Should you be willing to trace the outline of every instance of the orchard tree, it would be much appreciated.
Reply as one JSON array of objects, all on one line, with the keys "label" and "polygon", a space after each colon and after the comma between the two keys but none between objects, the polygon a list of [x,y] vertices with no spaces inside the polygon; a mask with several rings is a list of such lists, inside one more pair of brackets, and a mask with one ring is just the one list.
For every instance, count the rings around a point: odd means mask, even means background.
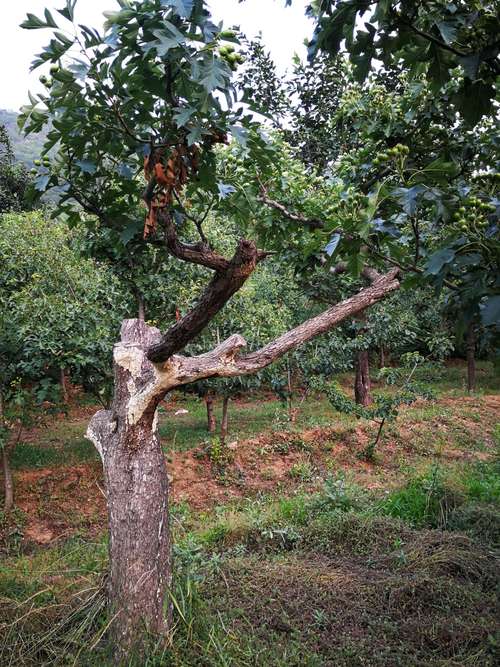
[{"label": "orchard tree", "polygon": [[0,277],[0,442],[2,448],[6,509],[11,509],[14,500],[12,477],[9,464],[9,455],[21,437],[23,428],[31,426],[48,411],[61,406],[61,391],[58,385],[60,372],[69,371],[74,380],[89,389],[105,404],[112,372],[109,348],[119,328],[119,322],[125,310],[119,312],[123,297],[111,272],[87,259],[82,259],[74,247],[78,232],[69,232],[65,224],[49,222],[41,212],[6,214],[0,217],[0,263],[2,270]]},{"label": "orchard tree", "polygon": [[49,166],[43,166],[35,186],[41,191],[57,185],[66,189],[57,209],[73,221],[83,209],[98,219],[102,230],[116,231],[109,243],[123,243],[123,235],[143,236],[143,243],[161,244],[165,252],[182,262],[202,265],[213,273],[194,307],[163,333],[139,319],[125,320],[114,353],[115,387],[111,409],[97,412],[87,430],[103,460],[110,527],[110,591],[117,659],[124,661],[145,643],[145,632],[165,637],[170,624],[171,547],[168,514],[168,479],[164,457],[156,432],[158,404],[169,390],[209,377],[234,377],[258,372],[289,351],[369,307],[398,288],[397,269],[376,277],[373,283],[354,296],[285,333],[254,352],[243,354],[244,338],[235,333],[211,351],[191,357],[178,354],[201,333],[269,254],[252,240],[241,237],[229,258],[214,246],[207,223],[207,211],[224,203],[227,184],[217,179],[214,147],[233,136],[262,170],[271,169],[275,153],[235,102],[235,91],[231,81],[238,54],[222,47],[227,41],[237,48],[235,35],[212,22],[203,0],[120,0],[118,11],[108,12],[103,32],[76,24],[66,33],[58,28],[62,19],[73,23],[75,0],[68,0],[57,19],[46,9],[43,19],[30,14],[23,25],[27,29],[52,28],[54,37],[35,61],[34,68],[51,63],[51,78],[45,78],[46,92],[22,109],[21,122],[28,133],[50,125],[45,152],[55,146],[57,153]]},{"label": "orchard tree", "polygon": [[341,149],[344,130],[335,123],[335,115],[345,88],[349,81],[346,63],[342,57],[335,58],[320,53],[312,62],[304,62],[295,54],[291,73],[286,76],[280,76],[270,54],[258,38],[248,43],[245,47],[246,63],[238,79],[238,85],[243,89],[243,99],[251,109],[264,116],[272,127],[280,130],[282,136],[293,149],[294,153],[310,168],[322,172],[330,165]]},{"label": "orchard tree", "polygon": [[0,214],[11,211],[29,210],[29,205],[26,199],[26,192],[30,183],[30,176],[25,166],[19,163],[16,163],[9,136],[5,127],[0,124]]},{"label": "orchard tree", "polygon": [[[312,0],[306,12],[317,21],[314,35],[309,44],[309,54],[312,59],[319,51],[334,56],[346,50],[353,65],[356,79],[362,83],[372,70],[374,61],[382,62],[386,68],[402,65],[412,79],[426,78],[435,96],[441,96],[445,85],[454,79],[459,82],[448,101],[449,105],[472,126],[484,116],[495,114],[496,89],[500,72],[500,21],[497,0],[431,0],[427,2],[415,0]],[[292,4],[293,0],[287,0],[287,4]]]}]

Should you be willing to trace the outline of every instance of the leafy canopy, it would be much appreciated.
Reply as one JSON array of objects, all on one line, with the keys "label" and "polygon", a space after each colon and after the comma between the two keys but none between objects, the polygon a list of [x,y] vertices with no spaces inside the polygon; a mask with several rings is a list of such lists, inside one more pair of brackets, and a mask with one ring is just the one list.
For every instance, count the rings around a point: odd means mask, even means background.
[{"label": "leafy canopy", "polygon": [[308,12],[318,20],[310,46],[310,55],[314,56],[319,49],[334,55],[344,48],[348,52],[358,80],[363,81],[378,60],[388,68],[401,63],[413,78],[425,75],[436,95],[453,78],[460,83],[449,101],[472,126],[495,108],[496,87],[500,68],[499,54],[500,50],[500,23],[497,0],[405,0],[401,2],[390,0],[315,0],[309,4]]},{"label": "leafy canopy", "polygon": [[[54,215],[64,214],[76,225],[81,208],[95,215],[111,232],[108,243],[125,245],[140,237],[144,223],[140,203],[144,197],[149,208],[150,224],[154,226],[152,210],[157,203],[145,194],[142,173],[146,161],[146,176],[159,164],[156,174],[168,184],[170,164],[186,172],[175,184],[182,186],[190,179],[197,181],[193,191],[218,195],[219,189],[215,180],[213,146],[231,134],[244,143],[251,120],[239,109],[233,109],[236,93],[230,77],[242,58],[234,51],[238,43],[235,33],[214,24],[202,0],[119,0],[120,9],[105,13],[106,21],[102,31],[74,23],[75,0],[68,0],[56,17],[47,9],[42,19],[30,14],[22,26],[27,29],[51,29],[54,36],[32,64],[33,70],[49,62],[51,78],[41,75],[47,92],[30,99],[30,104],[23,107],[20,122],[26,132],[36,132],[50,124],[44,155],[55,145],[59,150],[52,162],[43,164],[36,182],[39,192],[59,184],[65,192]],[[175,214],[179,224],[184,218],[181,206]],[[172,196],[171,206],[175,209],[177,204]]]}]

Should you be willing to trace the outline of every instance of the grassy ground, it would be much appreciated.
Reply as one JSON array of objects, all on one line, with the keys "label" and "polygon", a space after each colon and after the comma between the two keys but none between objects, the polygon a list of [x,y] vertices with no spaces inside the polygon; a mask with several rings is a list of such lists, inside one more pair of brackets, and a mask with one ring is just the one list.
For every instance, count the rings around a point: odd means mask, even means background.
[{"label": "grassy ground", "polygon": [[[499,663],[498,589],[500,538],[500,446],[498,381],[487,367],[481,368],[479,394],[469,399],[464,394],[463,367],[453,366],[435,384],[439,399],[408,408],[387,430],[373,465],[357,458],[371,434],[369,426],[334,413],[320,397],[306,399],[294,428],[286,424],[281,403],[259,397],[232,405],[232,437],[237,443],[228,461],[213,461],[206,447],[204,404],[182,396],[166,405],[160,429],[173,478],[174,497],[172,523],[175,547],[174,630],[171,644],[130,661],[131,665],[343,666],[488,667]],[[93,453],[82,440],[86,419],[81,414],[29,435],[15,460],[18,508],[10,520],[0,516],[4,534],[0,579],[0,665],[111,665],[106,639],[110,621],[105,606],[107,553],[101,471]],[[174,416],[180,407],[189,413]]]}]

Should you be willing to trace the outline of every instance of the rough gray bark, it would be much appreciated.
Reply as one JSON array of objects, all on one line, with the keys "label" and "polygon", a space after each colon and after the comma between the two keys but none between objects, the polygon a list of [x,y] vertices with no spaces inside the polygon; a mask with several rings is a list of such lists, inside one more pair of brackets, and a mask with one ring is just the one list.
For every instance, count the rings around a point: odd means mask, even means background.
[{"label": "rough gray bark", "polygon": [[364,406],[368,406],[372,403],[371,388],[371,384],[369,370],[369,353],[366,349],[357,353],[355,372],[356,370],[355,381],[355,402]]},{"label": "rough gray bark", "polygon": [[141,652],[146,631],[160,637],[169,628],[168,604],[171,570],[168,506],[168,479],[164,456],[156,434],[157,406],[169,390],[209,377],[232,377],[256,372],[299,345],[331,329],[344,320],[361,312],[399,287],[394,270],[352,297],[286,333],[254,353],[244,356],[239,355],[246,342],[240,335],[233,335],[210,352],[194,357],[175,355],[156,363],[151,362],[151,350],[159,350],[159,343],[165,341],[159,330],[138,319],[123,321],[120,341],[114,348],[115,393],[111,409],[98,411],[90,423],[86,434],[99,451],[103,462],[108,509],[110,538],[110,600],[114,615],[113,632],[118,661],[124,662],[132,650]]},{"label": "rough gray bark", "polygon": [[122,325],[121,341],[114,349],[115,394],[111,409],[98,412],[90,422],[87,435],[93,441],[101,456],[104,469],[109,521],[110,589],[111,612],[115,617],[112,627],[118,662],[124,662],[130,649],[140,652],[147,633],[158,636],[165,634],[168,626],[169,590],[171,578],[170,535],[168,521],[168,479],[165,459],[156,432],[156,409],[163,392],[151,394],[140,410],[131,411],[131,402],[136,394],[155,375],[155,370],[144,354],[147,348],[160,339],[160,332],[139,320],[126,320]]}]

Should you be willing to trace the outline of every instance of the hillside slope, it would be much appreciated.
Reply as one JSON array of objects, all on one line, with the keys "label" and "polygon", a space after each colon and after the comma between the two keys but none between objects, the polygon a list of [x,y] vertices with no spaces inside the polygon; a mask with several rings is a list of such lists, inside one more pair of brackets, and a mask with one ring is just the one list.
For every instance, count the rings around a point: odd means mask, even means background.
[{"label": "hillside slope", "polygon": [[16,160],[20,161],[30,168],[33,166],[33,161],[39,157],[46,136],[45,132],[39,133],[24,137],[17,127],[17,119],[18,115],[17,112],[0,109],[0,124],[5,126],[9,135]]}]

